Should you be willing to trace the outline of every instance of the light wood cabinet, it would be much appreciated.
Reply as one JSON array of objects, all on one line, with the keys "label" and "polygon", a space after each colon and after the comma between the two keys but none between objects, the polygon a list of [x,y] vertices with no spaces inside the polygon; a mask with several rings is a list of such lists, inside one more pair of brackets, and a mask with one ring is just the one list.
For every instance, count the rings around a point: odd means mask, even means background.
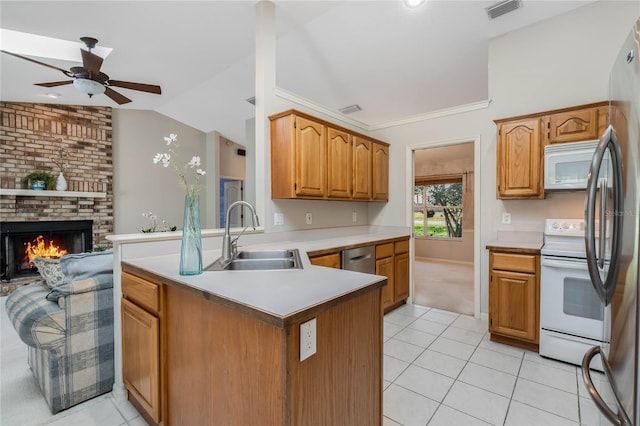
[{"label": "light wood cabinet", "polygon": [[353,199],[368,200],[372,199],[372,161],[373,157],[372,150],[372,142],[368,139],[362,137],[354,136],[353,141]]},{"label": "light wood cabinet", "polygon": [[273,199],[287,198],[370,201],[388,201],[389,152],[388,144],[367,137],[295,110],[289,110],[269,117],[271,122],[271,183]]},{"label": "light wood cabinet", "polygon": [[489,330],[491,334],[491,340],[523,347],[537,351],[539,340],[539,280],[540,262],[539,255],[506,253],[492,250],[490,254],[489,313]]},{"label": "light wood cabinet", "polygon": [[597,139],[602,135],[608,123],[608,102],[597,103],[497,120],[498,131],[496,153],[496,178],[497,184],[496,199],[540,199],[545,197],[544,186],[544,147],[549,144],[574,142]]},{"label": "light wood cabinet", "polygon": [[123,271],[122,278],[122,287],[123,297],[121,301],[122,323],[123,381],[129,393],[129,399],[150,424],[160,424],[163,420],[161,392],[162,384],[160,361],[160,326],[161,304],[160,285]]},{"label": "light wood cabinet", "polygon": [[546,136],[549,144],[560,143],[599,139],[606,127],[607,119],[607,106],[601,106],[570,111],[553,114],[548,117],[547,126],[548,131]]},{"label": "light wood cabinet", "polygon": [[328,179],[327,189],[329,198],[340,198],[349,199],[352,195],[352,191],[351,187],[353,175],[352,168],[352,137],[349,133],[329,127],[327,130],[328,160],[328,169],[327,173]]},{"label": "light wood cabinet", "polygon": [[405,303],[409,295],[410,289],[409,273],[410,269],[409,248],[409,239],[405,238],[391,242],[376,245],[376,274],[387,277],[388,281],[387,285],[382,289],[382,302],[385,313]]},{"label": "light wood cabinet", "polygon": [[541,162],[541,147],[540,132],[541,122],[540,118],[534,118],[502,123],[498,124],[497,159],[497,179],[498,183],[497,198],[543,198],[544,196]]},{"label": "light wood cabinet", "polygon": [[310,260],[311,264],[318,266],[331,267],[329,268],[341,269],[341,260],[340,253],[338,252],[336,253],[332,253],[323,255],[315,256],[310,256]]},{"label": "light wood cabinet", "polygon": [[377,143],[373,143],[373,177],[372,181],[373,185],[372,189],[373,193],[372,198],[375,200],[384,201],[388,201],[389,162],[389,146]]}]

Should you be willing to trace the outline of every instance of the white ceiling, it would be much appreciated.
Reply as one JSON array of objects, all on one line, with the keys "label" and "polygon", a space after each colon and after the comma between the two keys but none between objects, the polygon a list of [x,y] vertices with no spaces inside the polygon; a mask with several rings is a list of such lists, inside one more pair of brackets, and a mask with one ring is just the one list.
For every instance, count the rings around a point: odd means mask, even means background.
[{"label": "white ceiling", "polygon": [[[595,0],[523,0],[524,8],[490,21],[484,9],[498,1],[429,0],[417,9],[408,9],[398,0],[376,1],[299,1],[276,1],[277,55],[277,85],[332,110],[357,103],[364,109],[348,117],[372,125],[480,101],[487,100],[487,51],[490,38],[587,4]],[[254,95],[255,1],[11,1],[1,0],[0,5],[0,28],[75,41],[84,36],[96,37],[101,45],[114,48],[101,69],[113,79],[161,85],[163,94],[156,95],[123,89],[117,90],[134,101],[121,107],[102,94],[89,99],[70,85],[47,90],[32,83],[66,80],[60,72],[4,54],[0,56],[0,99],[4,101],[99,105],[117,108],[155,110],[205,132],[216,130],[233,141],[244,143],[244,121],[253,116],[253,106],[244,100]],[[64,69],[79,65],[68,61],[34,58]],[[48,92],[58,92],[62,98],[51,99],[44,96]]]}]

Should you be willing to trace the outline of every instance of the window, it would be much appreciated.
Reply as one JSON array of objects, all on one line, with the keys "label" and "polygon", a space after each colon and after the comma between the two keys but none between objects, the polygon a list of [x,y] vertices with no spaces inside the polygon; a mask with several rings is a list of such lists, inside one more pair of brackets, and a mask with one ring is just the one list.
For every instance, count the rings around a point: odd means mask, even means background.
[{"label": "window", "polygon": [[448,176],[435,178],[417,178],[414,187],[414,234],[418,237],[443,238],[449,239],[461,238],[462,234],[463,193],[462,176]]}]

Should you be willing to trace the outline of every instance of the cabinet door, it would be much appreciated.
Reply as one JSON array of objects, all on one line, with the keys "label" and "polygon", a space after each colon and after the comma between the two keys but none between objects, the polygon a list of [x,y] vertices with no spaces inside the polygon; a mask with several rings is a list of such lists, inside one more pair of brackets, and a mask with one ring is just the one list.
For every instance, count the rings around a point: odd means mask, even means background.
[{"label": "cabinet door", "polygon": [[338,198],[347,199],[351,198],[352,166],[352,145],[351,136],[349,133],[328,127],[327,132],[328,160],[327,192],[329,198]]},{"label": "cabinet door", "polygon": [[372,180],[373,186],[373,193],[372,198],[375,200],[380,200],[387,201],[388,199],[389,163],[389,150],[388,146],[376,143],[373,143],[373,176]]},{"label": "cabinet door", "polygon": [[499,124],[499,135],[497,145],[497,198],[543,198],[544,194],[542,182],[541,165],[540,118],[535,118]]},{"label": "cabinet door", "polygon": [[394,303],[394,261],[393,257],[390,257],[376,260],[376,275],[379,275],[387,277],[388,281],[387,285],[382,288],[382,302],[383,308],[386,308]]},{"label": "cabinet door", "polygon": [[538,343],[538,317],[537,288],[535,275],[515,272],[493,270],[490,277],[489,298],[489,332]]},{"label": "cabinet door", "polygon": [[301,196],[307,196],[324,197],[326,193],[326,140],[325,127],[321,124],[302,117],[296,117],[295,141],[296,163],[296,195]]},{"label": "cabinet door", "polygon": [[394,256],[394,261],[395,265],[394,272],[394,303],[404,299],[408,298],[410,285],[409,278],[409,257],[408,253],[403,253]]},{"label": "cabinet door", "polygon": [[341,268],[341,261],[339,253],[333,253],[319,256],[310,257],[310,261],[312,265],[321,266],[339,269]]},{"label": "cabinet door", "polygon": [[371,200],[372,196],[372,142],[364,138],[355,136],[353,140],[353,199]]},{"label": "cabinet door", "polygon": [[128,390],[156,422],[160,422],[159,341],[159,319],[125,299],[121,299],[122,315],[122,342],[123,364],[123,381]]},{"label": "cabinet door", "polygon": [[599,108],[590,108],[581,110],[559,113],[550,115],[549,120],[549,133],[548,137],[550,143],[555,143],[574,142],[599,138]]}]

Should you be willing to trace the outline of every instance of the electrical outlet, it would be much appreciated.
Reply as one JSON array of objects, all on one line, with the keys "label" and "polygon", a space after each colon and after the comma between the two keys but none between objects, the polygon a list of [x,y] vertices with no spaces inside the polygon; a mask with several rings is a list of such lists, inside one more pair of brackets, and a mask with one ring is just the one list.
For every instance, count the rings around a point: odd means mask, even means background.
[{"label": "electrical outlet", "polygon": [[312,214],[313,213],[310,212],[306,213],[306,223],[307,225],[311,225],[312,223]]},{"label": "electrical outlet", "polygon": [[352,222],[357,222],[357,213],[358,212],[354,211],[352,213]]},{"label": "electrical outlet", "polygon": [[282,213],[274,213],[274,225],[277,226],[284,225],[284,214]]},{"label": "electrical outlet", "polygon": [[300,361],[304,360],[316,353],[316,319],[314,318],[300,325]]},{"label": "electrical outlet", "polygon": [[503,213],[502,216],[502,223],[505,224],[511,224],[511,214],[509,213]]}]

